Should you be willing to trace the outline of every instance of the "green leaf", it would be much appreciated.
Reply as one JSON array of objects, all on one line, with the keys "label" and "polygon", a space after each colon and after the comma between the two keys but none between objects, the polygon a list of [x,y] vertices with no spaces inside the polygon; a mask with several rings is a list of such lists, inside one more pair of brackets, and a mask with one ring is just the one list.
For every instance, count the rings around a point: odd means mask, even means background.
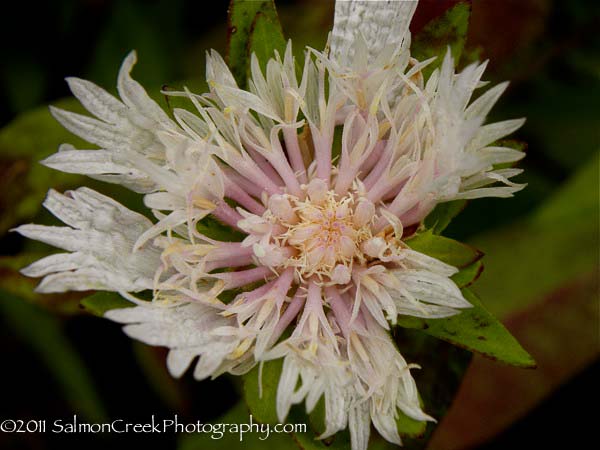
[{"label": "green leaf", "polygon": [[281,26],[278,20],[274,20],[262,13],[258,13],[253,22],[249,38],[248,53],[248,61],[250,61],[250,57],[254,52],[258,59],[260,65],[263,71],[265,70],[268,60],[274,57],[274,51],[277,50],[282,57],[285,53],[286,43]]},{"label": "green leaf", "polygon": [[469,289],[462,289],[463,295],[473,306],[452,317],[441,319],[421,319],[413,317],[403,317],[398,320],[398,325],[407,328],[421,329],[428,334],[470,351],[479,353],[491,359],[506,363],[517,367],[532,368],[536,365],[532,357],[523,349],[519,343],[501,323],[486,310],[478,298]]},{"label": "green leaf", "polygon": [[430,256],[455,267],[460,268],[465,268],[473,264],[478,261],[483,257],[483,253],[471,246],[467,245],[446,237],[435,235],[432,230],[426,230],[425,232],[421,232],[406,240],[405,242],[411,249]]},{"label": "green leaf", "polygon": [[451,277],[455,284],[460,288],[467,287],[474,283],[479,277],[484,269],[483,261],[479,260],[474,263],[462,269],[457,273]]},{"label": "green leaf", "polygon": [[434,234],[441,234],[455,217],[467,206],[467,200],[456,200],[439,204],[438,204],[430,214],[424,219],[424,224],[427,229],[431,229]]},{"label": "green leaf", "polygon": [[96,390],[89,372],[70,342],[63,333],[59,321],[40,308],[18,297],[4,291],[0,291],[0,313],[5,319],[4,323],[13,328],[14,333],[30,346],[38,355],[55,379],[66,398],[75,410],[91,422],[97,421],[102,422],[106,420],[106,413],[101,400]]},{"label": "green leaf", "polygon": [[436,56],[436,60],[423,70],[424,78],[428,79],[434,69],[440,66],[449,45],[455,61],[459,61],[463,51],[466,40],[471,10],[470,5],[465,2],[460,2],[448,10],[443,14],[429,22],[413,39],[411,47],[411,55],[421,61]]},{"label": "green leaf", "polygon": [[113,292],[108,292],[100,291],[92,295],[81,300],[80,304],[84,309],[97,316],[102,317],[108,310],[135,306],[134,304],[126,300],[118,294]]},{"label": "green leaf", "polygon": [[237,0],[232,0],[230,4],[228,15],[228,45],[227,60],[230,68],[239,86],[243,88],[246,84],[249,65],[250,61],[248,51],[250,47],[250,37],[254,27],[256,30],[257,22],[257,15],[262,15],[264,19],[258,19],[262,23],[258,25],[262,33],[267,30],[277,28],[281,31],[276,9],[273,0],[257,0],[253,1]]},{"label": "green leaf", "polygon": [[274,424],[278,423],[276,408],[276,397],[279,380],[282,369],[283,359],[279,359],[263,363],[262,370],[260,365],[257,366],[243,377],[243,387],[245,401],[252,415],[260,422]]}]

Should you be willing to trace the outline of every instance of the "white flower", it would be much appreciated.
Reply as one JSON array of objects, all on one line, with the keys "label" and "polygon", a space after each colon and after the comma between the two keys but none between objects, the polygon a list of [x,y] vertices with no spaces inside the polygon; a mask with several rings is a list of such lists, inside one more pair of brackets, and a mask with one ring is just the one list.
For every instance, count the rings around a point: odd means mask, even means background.
[{"label": "white flower", "polygon": [[[389,442],[401,443],[395,423],[400,411],[417,420],[434,420],[422,410],[410,369],[387,332],[401,314],[432,319],[451,316],[470,306],[450,278],[458,269],[410,249],[403,241],[406,227],[420,223],[438,203],[454,199],[510,195],[523,187],[507,180],[520,171],[493,167],[522,158],[521,152],[490,144],[521,126],[521,120],[484,125],[486,115],[507,85],[498,85],[470,103],[474,90],[480,86],[485,64],[469,66],[457,75],[450,52],[427,81],[420,70],[431,62],[411,59],[409,24],[417,2],[381,2],[341,1],[336,4],[335,23],[328,52],[307,51],[301,79],[297,78],[290,43],[282,59],[276,54],[263,74],[253,56],[249,92],[239,88],[222,58],[214,51],[207,56],[207,78],[211,91],[201,96],[185,91],[170,94],[188,98],[195,113],[177,108],[170,119],[130,76],[136,53],[128,55],[118,77],[120,101],[88,81],[68,79],[73,92],[96,119],[53,108],[53,114],[64,126],[101,149],[80,151],[66,145],[43,162],[50,167],[122,184],[141,194],[156,218],[154,222],[85,187],[63,195],[50,190],[45,206],[69,227],[20,226],[18,233],[70,251],[42,259],[22,271],[28,276],[45,277],[38,289],[44,292],[93,289],[118,291],[137,306],[106,312],[108,318],[126,324],[125,333],[148,344],[169,347],[167,365],[173,376],[180,377],[195,360],[194,376],[199,379],[224,373],[242,374],[261,361],[285,358],[277,395],[277,412],[282,422],[293,404],[304,402],[310,412],[322,396],[326,406],[326,437],[349,426],[353,450],[366,449],[371,423]],[[245,234],[243,242],[220,242],[201,233],[197,225],[207,214]],[[333,141],[335,126],[343,127],[338,159],[334,159]],[[219,298],[222,292],[239,287],[243,291],[227,304]],[[153,301],[141,301],[129,293],[152,289]]]}]

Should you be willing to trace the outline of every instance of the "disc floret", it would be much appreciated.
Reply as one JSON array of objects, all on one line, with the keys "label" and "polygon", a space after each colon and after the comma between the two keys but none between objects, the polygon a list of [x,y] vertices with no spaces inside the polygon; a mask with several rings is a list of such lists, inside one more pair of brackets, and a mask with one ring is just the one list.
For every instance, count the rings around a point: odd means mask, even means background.
[{"label": "disc floret", "polygon": [[[308,185],[301,186],[305,195],[301,197],[285,194],[277,194],[269,199],[269,208],[262,217],[273,224],[272,242],[281,249],[285,248],[290,257],[280,263],[284,267],[294,267],[297,277],[304,279],[316,276],[319,281],[331,284],[344,284],[349,282],[354,264],[363,264],[367,261],[361,249],[361,244],[372,238],[371,226],[375,215],[375,206],[355,189],[341,197],[332,190],[328,190],[325,181],[315,177]],[[267,252],[260,245],[255,248],[257,256]]]}]

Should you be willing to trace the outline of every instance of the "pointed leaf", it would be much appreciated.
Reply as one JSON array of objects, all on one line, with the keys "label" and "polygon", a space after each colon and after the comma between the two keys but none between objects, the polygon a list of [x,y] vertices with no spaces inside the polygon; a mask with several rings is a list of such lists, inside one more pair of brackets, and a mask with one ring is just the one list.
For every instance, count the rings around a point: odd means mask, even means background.
[{"label": "pointed leaf", "polygon": [[484,308],[479,299],[469,289],[462,289],[463,295],[473,306],[450,318],[425,320],[411,317],[403,317],[398,320],[398,325],[408,328],[420,329],[428,334],[470,351],[479,353],[491,359],[518,367],[533,368],[536,364],[532,357],[524,350],[518,342],[502,324]]},{"label": "pointed leaf", "polygon": [[274,57],[274,51],[277,50],[282,57],[286,47],[286,42],[279,22],[262,13],[256,15],[251,29],[248,48],[248,58],[250,58],[251,54],[255,53],[262,69],[264,72],[268,60]]},{"label": "pointed leaf", "polygon": [[474,263],[462,269],[457,273],[451,277],[455,284],[460,288],[468,287],[476,281],[484,270],[483,261],[479,260]]},{"label": "pointed leaf", "polygon": [[598,173],[598,160],[596,156],[585,164],[535,211],[509,228],[493,230],[475,238],[474,243],[484,249],[488,255],[485,274],[477,284],[477,291],[486,301],[486,306],[498,316],[535,358],[538,366],[535,371],[524,371],[491,363],[482,358],[475,358],[455,403],[437,434],[432,448],[457,449],[474,448],[522,418],[556,390],[598,359],[600,352],[598,341],[598,248],[599,244]]},{"label": "pointed leaf", "polygon": [[[228,64],[239,86],[243,88],[246,84],[249,64],[250,61],[248,55],[249,43],[253,25],[259,13],[274,24],[279,24],[277,13],[273,0],[258,0],[254,1],[238,0],[232,0],[228,12],[228,47],[227,58]],[[261,29],[264,24],[260,25]]]},{"label": "pointed leaf", "polygon": [[411,249],[423,253],[455,267],[462,268],[469,266],[479,260],[483,257],[483,253],[475,248],[446,237],[440,236],[433,234],[432,229],[419,233],[408,239],[405,242]]}]

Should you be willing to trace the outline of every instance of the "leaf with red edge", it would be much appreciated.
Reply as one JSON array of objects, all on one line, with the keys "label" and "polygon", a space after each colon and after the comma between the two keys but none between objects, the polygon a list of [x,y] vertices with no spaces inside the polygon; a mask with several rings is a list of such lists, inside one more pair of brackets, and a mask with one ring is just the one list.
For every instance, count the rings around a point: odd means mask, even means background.
[{"label": "leaf with red edge", "polygon": [[494,360],[518,367],[529,368],[535,367],[535,362],[529,354],[500,322],[486,310],[478,298],[468,289],[463,289],[462,292],[466,300],[474,306],[463,310],[458,314],[449,318],[437,319],[421,319],[413,317],[404,316],[398,319],[398,325],[407,328],[419,329],[428,334],[457,346],[482,355]]}]

